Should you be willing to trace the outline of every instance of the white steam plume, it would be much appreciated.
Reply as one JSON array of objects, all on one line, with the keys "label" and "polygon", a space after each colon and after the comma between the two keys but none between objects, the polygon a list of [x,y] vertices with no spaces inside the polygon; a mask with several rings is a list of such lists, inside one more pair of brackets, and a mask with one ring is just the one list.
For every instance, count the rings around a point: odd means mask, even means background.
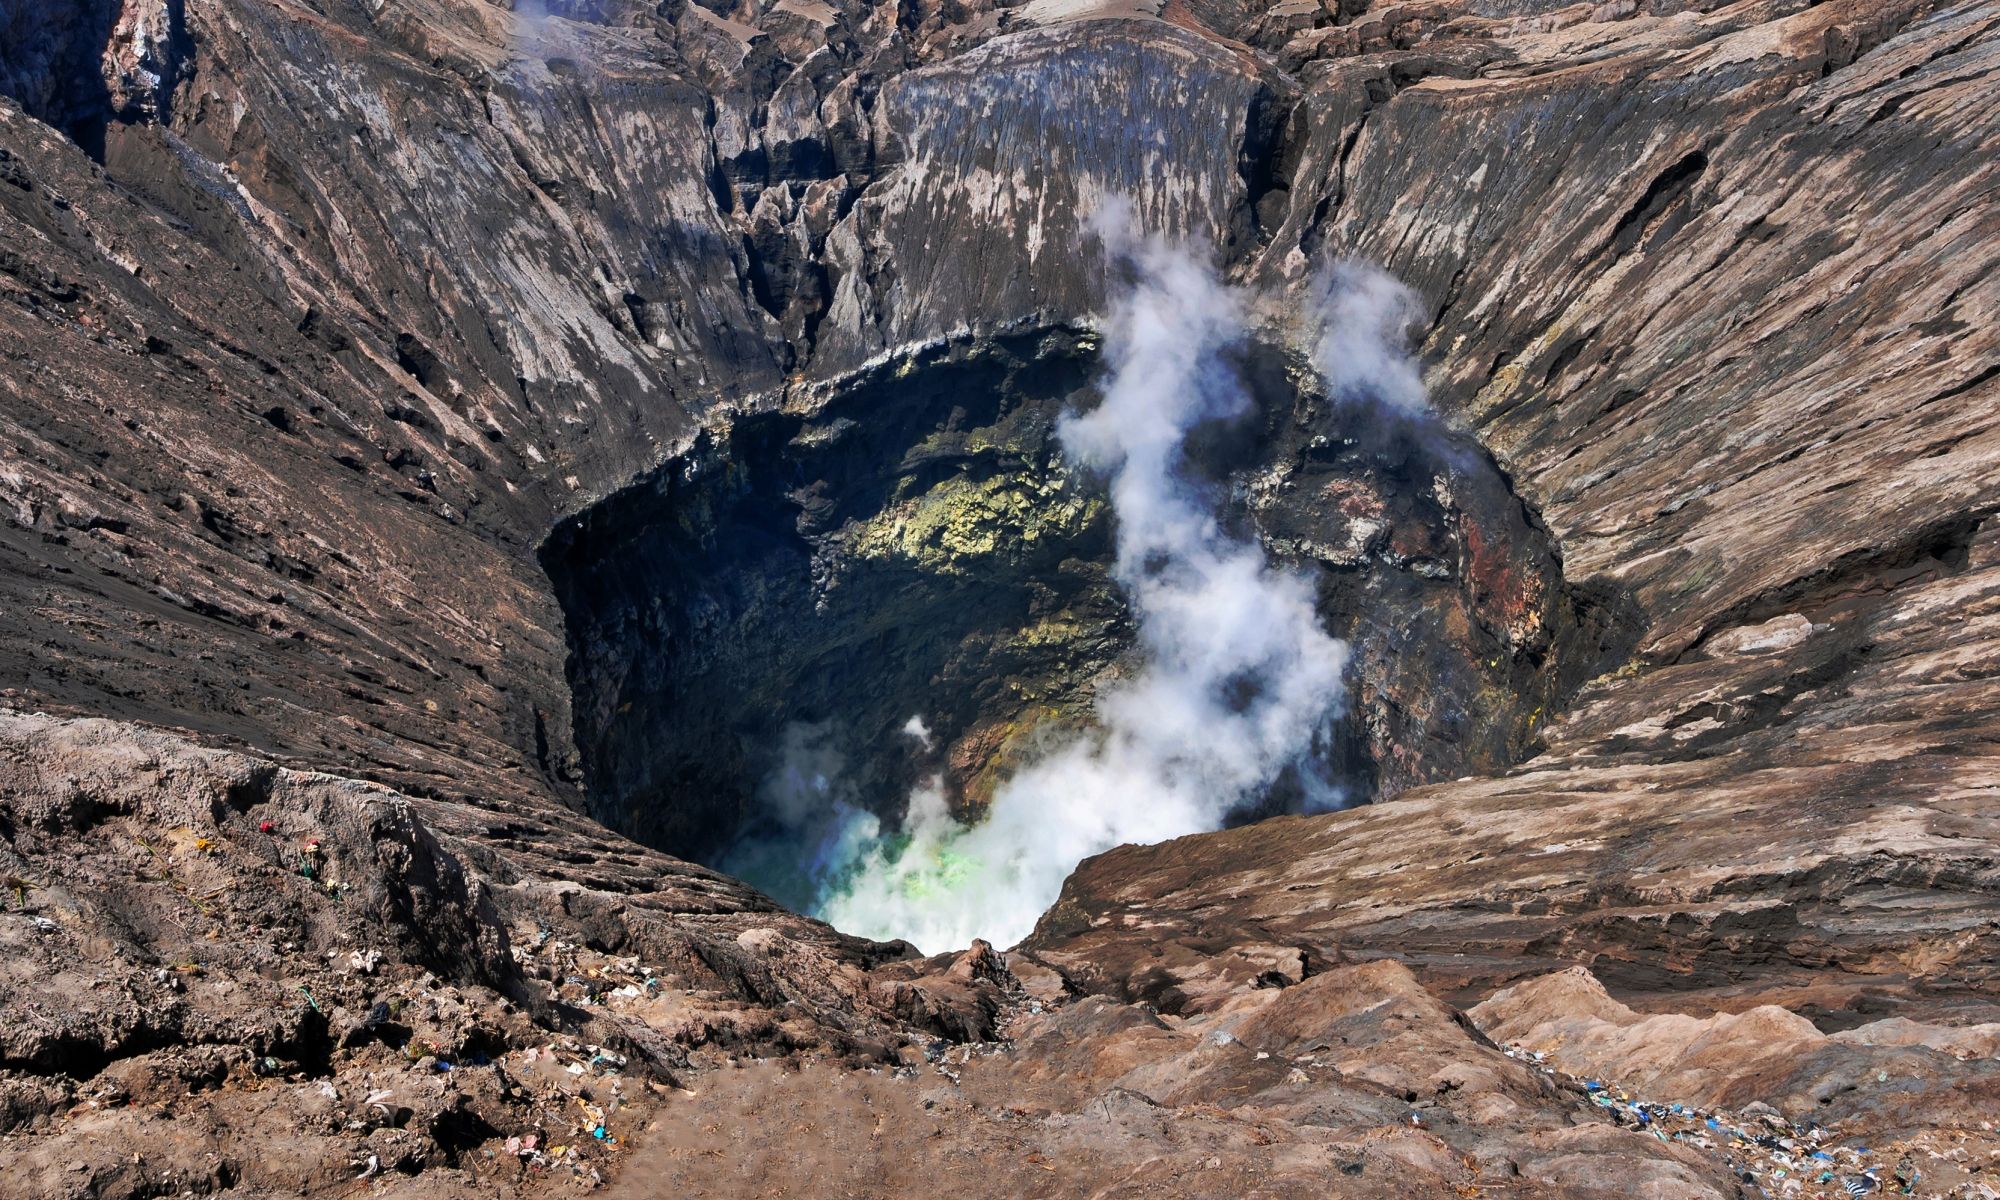
[{"label": "white steam plume", "polygon": [[729,874],[754,882],[777,900],[797,910],[810,910],[820,905],[829,889],[839,887],[881,833],[880,820],[861,806],[858,791],[846,774],[847,760],[835,742],[832,722],[787,724],[777,749],[777,760],[765,776],[758,790],[759,812],[767,827],[738,840],[715,866]]},{"label": "white steam plume", "polygon": [[513,0],[511,5],[513,50],[517,55],[529,58],[541,58],[547,53],[551,22],[554,16],[549,10],[547,0]]},{"label": "white steam plume", "polygon": [[1405,349],[1407,330],[1425,317],[1420,300],[1406,285],[1370,263],[1346,259],[1319,273],[1312,284],[1309,312],[1318,327],[1310,348],[1311,363],[1330,393],[1370,398],[1406,416],[1429,412],[1418,362]]},{"label": "white steam plume", "polygon": [[[1183,441],[1200,422],[1241,414],[1250,402],[1226,355],[1247,334],[1245,300],[1196,258],[1159,240],[1133,237],[1127,212],[1114,208],[1094,224],[1109,251],[1134,277],[1105,320],[1103,402],[1094,412],[1067,417],[1057,431],[1063,448],[1081,463],[1107,472],[1118,532],[1114,577],[1130,596],[1144,668],[1098,694],[1097,727],[1023,768],[996,791],[987,819],[972,828],[954,822],[935,780],[911,796],[901,838],[875,841],[819,914],[846,931],[873,937],[903,937],[931,952],[964,945],[977,936],[1008,946],[1027,934],[1079,860],[1124,842],[1152,842],[1219,827],[1228,812],[1268,788],[1290,767],[1305,766],[1340,703],[1347,648],[1320,628],[1309,578],[1270,566],[1258,544],[1224,531],[1210,503],[1181,476]],[[1314,350],[1314,362],[1362,363],[1367,385],[1398,405],[1423,396],[1413,370],[1387,354],[1364,360],[1359,350],[1380,343],[1391,318],[1375,319],[1381,293],[1348,307],[1344,292],[1333,299],[1335,319],[1357,328],[1329,331]]]}]

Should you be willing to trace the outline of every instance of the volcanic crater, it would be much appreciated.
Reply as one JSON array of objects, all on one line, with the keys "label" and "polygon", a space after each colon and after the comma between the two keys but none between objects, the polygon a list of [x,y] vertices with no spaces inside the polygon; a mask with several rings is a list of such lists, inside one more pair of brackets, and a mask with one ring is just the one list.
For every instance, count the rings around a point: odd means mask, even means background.
[{"label": "volcanic crater", "polygon": [[[735,853],[783,831],[765,806],[795,804],[774,779],[806,736],[825,753],[817,803],[858,805],[893,823],[920,777],[942,771],[958,816],[976,822],[998,783],[1048,741],[1089,722],[1095,686],[1134,667],[1130,614],[1110,573],[1113,515],[1100,479],[1064,460],[1053,433],[1060,415],[1095,406],[1096,336],[1078,326],[932,344],[780,403],[745,403],[645,477],[559,524],[539,551],[563,611],[588,811],[614,829],[672,854],[737,870],[794,906],[812,902],[801,865]],[[1321,623],[1352,646],[1350,704],[1316,754],[1353,804],[1437,780],[1500,771],[1539,749],[1539,734],[1584,680],[1618,667],[1637,634],[1616,593],[1567,583],[1551,538],[1476,442],[1427,415],[1395,413],[1366,397],[1328,397],[1295,353],[1261,342],[1233,356],[1252,399],[1252,415],[1203,425],[1188,448],[1189,471],[1276,561],[1312,575]],[[1306,797],[1282,782],[1231,815],[1236,822],[1302,809]],[[913,715],[927,728],[922,742],[903,731]],[[813,838],[782,852],[813,855]]]},{"label": "volcanic crater", "polygon": [[[0,5],[0,1124],[10,1197],[661,1195],[1717,1196],[2000,1195],[2000,769],[2000,15],[1988,0],[1329,0],[1325,3],[872,0],[91,0]],[[1282,776],[1190,836],[1109,846],[1077,863],[1019,943],[912,947],[817,920],[787,765],[813,764],[808,816],[842,805],[905,836],[924,779],[973,827],[1054,748],[1104,726],[1099,700],[1147,670],[1142,609],[1119,577],[1111,483],[1064,447],[1064,417],[1109,402],[1114,281],[1092,238],[1115,200],[1137,229],[1264,306],[1228,359],[1249,414],[1187,434],[1185,482],[1226,536],[1309,586],[1316,626],[1348,643],[1342,707],[1308,756],[1349,806]],[[1405,289],[1425,414],[1331,389],[1293,328],[1339,262],[1370,263]]]}]

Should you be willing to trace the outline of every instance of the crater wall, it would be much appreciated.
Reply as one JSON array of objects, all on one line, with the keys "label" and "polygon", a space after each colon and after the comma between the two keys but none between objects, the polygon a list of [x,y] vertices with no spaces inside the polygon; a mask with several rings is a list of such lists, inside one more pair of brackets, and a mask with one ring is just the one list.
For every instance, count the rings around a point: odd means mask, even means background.
[{"label": "crater wall", "polygon": [[[1546,545],[1582,613],[1623,594],[1611,627],[1641,630],[1631,663],[1585,683],[1565,719],[1485,729],[1386,690],[1386,740],[1427,748],[1410,764],[1372,755],[1381,786],[1436,780],[1397,815],[1399,838],[1331,836],[1352,872],[1254,879],[1342,917],[1338,935],[1453,972],[1482,945],[1493,910],[1533,912],[1520,962],[1611,959],[1625,991],[1714,990],[1717,1005],[1781,992],[1836,957],[1850,976],[1812,1003],[1911,1005],[1984,994],[1982,863],[1991,853],[1989,530],[1999,479],[1995,15],[1977,3],[1193,5],[575,5],[536,22],[471,0],[189,0],[156,104],[106,108],[102,147],[82,147],[56,127],[107,83],[52,71],[42,27],[0,44],[0,499],[0,698],[13,706],[131,720],[433,797],[475,842],[589,804],[565,663],[577,641],[535,552],[551,529],[631,485],[638,496],[745,396],[806,424],[825,385],[906,341],[992,339],[1073,319],[1096,298],[1064,226],[1097,193],[1133,191],[1161,234],[1208,238],[1230,274],[1279,296],[1343,253],[1377,260],[1425,297],[1433,395],[1544,529]],[[1474,640],[1530,614],[1466,533],[1453,603]],[[1769,897],[1795,915],[1715,936],[1763,965],[1746,975],[1684,951],[1720,898]],[[1298,527],[1244,475],[1244,504],[1277,550],[1316,562],[1333,510]],[[1151,869],[1079,880],[1081,912],[1195,884]],[[1476,784],[1437,780],[1444,732],[1529,772]],[[1347,921],[1389,873],[1409,882],[1410,924]],[[1474,839],[1463,813],[1482,805],[1540,841]],[[1858,925],[1820,901],[1828,878],[1878,899]],[[591,665],[591,730],[632,695]],[[108,28],[173,29],[130,0]],[[1389,662],[1398,628],[1345,630]],[[1474,676],[1511,694],[1536,694],[1544,676]],[[1413,612],[1404,598],[1364,595],[1354,611]],[[953,111],[953,90],[985,82],[977,110]],[[1470,872],[1409,873],[1417,851]],[[1562,891],[1561,904],[1513,890],[1518,878]],[[1373,812],[1312,827],[1375,830]],[[1247,832],[1202,845],[1263,847]]]}]

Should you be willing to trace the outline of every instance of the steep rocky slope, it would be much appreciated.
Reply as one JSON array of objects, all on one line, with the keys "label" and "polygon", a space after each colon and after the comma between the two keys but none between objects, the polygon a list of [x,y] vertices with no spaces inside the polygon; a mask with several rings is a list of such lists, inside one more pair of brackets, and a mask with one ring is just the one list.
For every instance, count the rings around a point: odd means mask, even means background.
[{"label": "steep rocky slope", "polygon": [[[1734,1152],[1617,1129],[1589,1095],[1487,1042],[1497,1036],[1670,1102],[1774,1108],[1867,1138],[1942,1137],[1926,1188],[1993,1188],[1990,1047],[1958,1029],[1996,1020],[1995,510],[2000,507],[2000,12],[1984,3],[1083,2],[718,5],[564,1],[518,11],[469,0],[107,0],[0,10],[0,689],[4,718],[6,1121],[30,1194],[131,1195],[359,1187],[423,1192],[545,1186],[631,1163],[617,1187],[811,1188],[860,1144],[893,1171],[842,1179],[861,1194],[976,1159],[1004,1165],[963,1185],[992,1194],[1478,1191],[1502,1174],[1520,1194],[1725,1194],[1748,1186]],[[894,477],[914,504],[940,484],[924,464],[983,461],[947,386],[871,438],[757,458],[715,446],[885,420],[892,385],[936,360],[1017,355],[1021,394],[1058,404],[1089,374],[1073,332],[1102,296],[1082,217],[1117,193],[1158,233],[1207,240],[1232,276],[1283,298],[1332,256],[1370,257],[1423,296],[1433,404],[1493,467],[1479,516],[1505,527],[1505,555],[1448,511],[1372,489],[1457,566],[1431,581],[1393,539],[1338,558],[1303,437],[1269,446],[1260,520],[1273,547],[1355,583],[1347,610],[1376,665],[1356,709],[1387,803],[1109,853],[1083,865],[1022,955],[929,960],[845,938],[598,823],[698,850],[657,803],[723,812],[714,780],[663,794],[646,773],[688,678],[627,640],[674,581],[605,565],[681,544],[646,505],[707,454],[745,481],[783,461],[802,484]],[[1083,638],[1016,669],[1067,701],[1120,647]],[[708,1070],[760,1053],[876,1064],[875,1075]],[[1559,611],[1591,647],[1565,668],[1519,620]],[[981,702],[965,719],[970,779],[1010,713]],[[779,524],[854,496],[806,487],[772,500]],[[746,1118],[822,1109],[800,1142]],[[768,1145],[716,1156],[730,1129]]]}]

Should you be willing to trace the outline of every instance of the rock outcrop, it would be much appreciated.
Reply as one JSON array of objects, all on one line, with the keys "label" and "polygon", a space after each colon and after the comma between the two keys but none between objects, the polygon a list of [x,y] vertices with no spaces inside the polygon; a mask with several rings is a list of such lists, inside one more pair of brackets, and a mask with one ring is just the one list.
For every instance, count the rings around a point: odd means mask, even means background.
[{"label": "rock outcrop", "polygon": [[[464,810],[346,778],[297,771],[110,721],[0,716],[0,860],[9,1022],[0,1039],[0,1105],[12,1142],[17,1194],[133,1196],[240,1188],[251,1194],[339,1185],[368,1165],[412,1176],[436,1167],[444,1191],[494,1174],[461,1159],[490,1140],[532,1137],[549,1149],[569,1141],[577,1103],[643,1112],[696,1064],[738,1054],[816,1054],[876,1063],[915,1041],[992,1038],[999,984],[915,960],[880,979],[870,971],[914,952],[855,940],[785,911],[732,879],[599,835],[578,818],[467,824]],[[587,1177],[613,1158],[594,1138],[586,1155],[508,1163],[499,1178],[515,1183],[549,1169]]]}]

